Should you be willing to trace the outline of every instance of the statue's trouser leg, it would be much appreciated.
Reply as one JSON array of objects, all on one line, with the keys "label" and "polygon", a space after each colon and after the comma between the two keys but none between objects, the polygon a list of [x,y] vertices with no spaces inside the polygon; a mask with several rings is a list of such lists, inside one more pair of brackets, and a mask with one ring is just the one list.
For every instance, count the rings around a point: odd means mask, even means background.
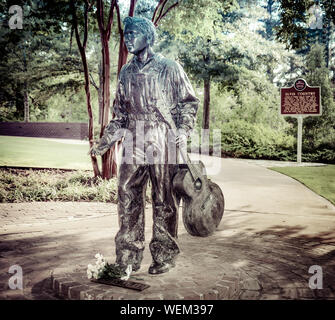
[{"label": "statue's trouser leg", "polygon": [[177,200],[172,189],[172,176],[176,166],[169,164],[157,164],[155,165],[150,165],[150,176],[152,183],[153,215],[153,236],[149,246],[152,255],[153,261],[159,264],[164,264],[162,263],[173,261],[180,251],[176,241],[178,224]]},{"label": "statue's trouser leg", "polygon": [[146,186],[149,176],[149,169],[148,165],[136,165],[121,163],[119,170],[118,195],[118,211],[120,228],[115,238],[116,250],[116,263],[124,267],[131,263],[134,270],[138,270],[142,261],[144,248],[144,221],[145,199],[145,192]]}]

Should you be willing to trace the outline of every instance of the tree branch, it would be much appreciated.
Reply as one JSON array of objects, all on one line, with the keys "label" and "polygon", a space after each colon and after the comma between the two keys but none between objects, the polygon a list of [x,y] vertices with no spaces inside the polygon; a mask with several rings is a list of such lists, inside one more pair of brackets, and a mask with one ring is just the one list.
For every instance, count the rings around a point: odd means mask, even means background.
[{"label": "tree branch", "polygon": [[104,14],[104,10],[102,0],[97,0],[97,17],[99,29],[101,34],[103,34],[105,32],[104,25],[104,18],[103,20]]},{"label": "tree branch", "polygon": [[95,82],[90,72],[89,75],[91,80],[91,84],[97,89],[95,90],[99,90],[99,88]]},{"label": "tree branch", "polygon": [[106,29],[107,35],[106,35],[108,40],[110,39],[111,29],[111,27],[113,23],[114,12],[114,8],[116,4],[116,0],[113,0],[111,4],[110,11],[109,10],[109,15],[107,27]]},{"label": "tree branch", "polygon": [[74,29],[73,24],[71,24],[71,28],[70,39],[70,45],[69,52],[71,55],[72,45],[73,35]]},{"label": "tree branch", "polygon": [[157,18],[154,22],[154,25],[157,26],[157,22],[159,21],[161,17],[165,6],[168,1],[169,0],[163,0],[163,5],[162,3],[161,8],[159,14]]},{"label": "tree branch", "polygon": [[160,6],[165,0],[160,0],[155,9],[154,14],[153,12],[152,22],[156,21],[155,20],[156,13],[157,13]]},{"label": "tree branch", "polygon": [[71,7],[72,11],[73,25],[75,33],[76,40],[79,48],[81,50],[83,47],[80,38],[78,28],[78,23],[77,19],[76,10],[74,2],[74,0],[71,0]]},{"label": "tree branch", "polygon": [[119,49],[118,66],[118,70],[117,74],[119,74],[123,64],[123,56],[124,38],[124,34],[121,23],[121,17],[119,7],[117,2],[116,4],[117,18],[119,35],[120,37]]},{"label": "tree branch", "polygon": [[91,7],[91,5],[88,0],[85,0],[85,4],[84,19],[84,24],[85,22],[84,29],[84,34],[83,47],[86,48],[88,36],[88,13]]},{"label": "tree branch", "polygon": [[117,18],[118,26],[118,30],[121,38],[123,38],[123,30],[121,24],[121,17],[119,7],[117,2],[116,5]]},{"label": "tree branch", "polygon": [[172,5],[165,11],[163,15],[160,16],[159,20],[156,20],[155,26],[156,25],[158,25],[159,21],[165,17],[167,13],[175,7],[179,5],[179,1],[178,1]]},{"label": "tree branch", "polygon": [[137,1],[138,0],[131,0],[129,11],[128,16],[133,16],[134,14],[135,8]]}]

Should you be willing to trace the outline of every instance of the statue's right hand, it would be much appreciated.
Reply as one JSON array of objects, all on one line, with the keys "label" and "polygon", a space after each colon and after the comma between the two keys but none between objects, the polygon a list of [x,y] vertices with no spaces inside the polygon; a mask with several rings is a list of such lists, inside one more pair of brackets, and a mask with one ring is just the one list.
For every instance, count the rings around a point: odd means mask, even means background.
[{"label": "statue's right hand", "polygon": [[108,149],[109,148],[102,150],[96,145],[93,145],[90,149],[88,153],[88,155],[97,156],[102,156]]},{"label": "statue's right hand", "polygon": [[88,152],[87,154],[89,155],[96,156],[98,155],[98,150],[97,152],[96,146],[92,146]]}]

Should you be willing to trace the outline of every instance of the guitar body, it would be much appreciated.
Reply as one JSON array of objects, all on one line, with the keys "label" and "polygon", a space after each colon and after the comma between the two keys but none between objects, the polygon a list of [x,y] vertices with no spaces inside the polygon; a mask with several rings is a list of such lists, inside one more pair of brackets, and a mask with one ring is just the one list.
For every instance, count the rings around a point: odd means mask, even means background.
[{"label": "guitar body", "polygon": [[192,164],[192,169],[198,172],[197,176],[199,181],[194,181],[187,165],[181,165],[178,171],[173,178],[173,188],[177,195],[177,197],[183,199],[183,207],[182,212],[184,225],[186,229],[191,235],[205,237],[211,235],[215,230],[219,224],[222,218],[224,210],[224,197],[220,187],[206,177],[205,168],[202,162],[200,160],[199,164]]}]

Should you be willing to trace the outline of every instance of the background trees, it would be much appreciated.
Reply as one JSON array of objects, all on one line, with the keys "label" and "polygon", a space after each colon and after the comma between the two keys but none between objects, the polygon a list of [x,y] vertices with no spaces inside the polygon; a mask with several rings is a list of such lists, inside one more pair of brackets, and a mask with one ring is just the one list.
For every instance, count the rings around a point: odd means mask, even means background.
[{"label": "background trees", "polygon": [[304,120],[304,142],[303,147],[310,160],[330,159],[334,159],[335,141],[335,111],[334,92],[329,74],[329,70],[326,66],[325,49],[321,44],[314,44],[306,57],[306,69],[304,73],[304,77],[310,86],[321,86],[321,92],[322,116],[318,117],[310,117]]},{"label": "background trees", "polygon": [[[3,26],[0,30],[1,73],[0,84],[0,120],[65,121],[87,121],[90,125],[90,142],[99,137],[112,116],[113,99],[118,72],[129,56],[123,42],[123,17],[133,14],[148,17],[157,25],[158,40],[156,49],[169,57],[179,60],[186,70],[203,102],[199,111],[197,122],[199,128],[221,128],[224,152],[232,156],[295,159],[295,119],[285,119],[279,115],[279,87],[291,85],[297,77],[304,77],[310,85],[321,85],[322,91],[323,116],[305,119],[304,146],[308,158],[320,161],[334,161],[334,106],[335,52],[334,11],[333,1],[319,1],[323,20],[322,29],[311,29],[310,10],[315,1],[275,0],[140,0],[63,0],[39,1],[33,0],[15,1],[7,0],[0,3],[0,13]],[[8,26],[8,9],[11,4],[22,5],[24,13],[24,29],[11,31]],[[97,159],[92,159],[95,174],[108,178],[114,173],[113,154],[109,153],[103,159],[100,171]]]},{"label": "background trees", "polygon": [[1,3],[1,10],[3,21],[3,26],[0,30],[0,47],[1,57],[0,68],[1,72],[0,87],[0,95],[1,121],[18,119],[27,121],[45,117],[48,112],[48,99],[55,94],[66,94],[70,91],[76,92],[82,84],[79,77],[80,63],[78,56],[69,50],[69,46],[66,40],[69,39],[69,30],[63,29],[59,21],[51,17],[43,17],[39,11],[38,5],[33,1],[25,1],[22,5],[24,16],[23,29],[16,29],[12,30],[8,28],[8,7],[17,2],[11,1]]}]

